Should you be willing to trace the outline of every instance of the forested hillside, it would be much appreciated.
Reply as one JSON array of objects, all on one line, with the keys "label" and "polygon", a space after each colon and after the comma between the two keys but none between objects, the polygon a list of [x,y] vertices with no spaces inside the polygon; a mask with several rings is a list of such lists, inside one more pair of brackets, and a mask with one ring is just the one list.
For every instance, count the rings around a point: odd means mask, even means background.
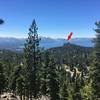
[{"label": "forested hillside", "polygon": [[91,54],[93,50],[93,48],[91,47],[84,47],[72,44],[68,43],[65,44],[61,47],[57,47],[46,50],[51,53],[50,54],[54,56],[54,57],[59,63],[64,64],[76,64],[74,65],[78,64],[87,63],[88,65],[89,61],[89,57]]}]

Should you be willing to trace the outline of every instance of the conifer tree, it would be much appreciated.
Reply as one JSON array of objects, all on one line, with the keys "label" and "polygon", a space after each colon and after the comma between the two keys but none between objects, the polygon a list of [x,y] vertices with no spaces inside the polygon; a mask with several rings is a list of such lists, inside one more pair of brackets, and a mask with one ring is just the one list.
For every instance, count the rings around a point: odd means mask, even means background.
[{"label": "conifer tree", "polygon": [[91,88],[91,84],[88,80],[85,84],[85,86],[81,89],[82,99],[85,100],[92,100],[91,97],[91,91],[92,93]]},{"label": "conifer tree", "polygon": [[62,86],[63,87],[59,87],[61,88],[61,94],[60,92],[61,98],[61,100],[68,100],[69,95],[68,92],[68,85],[66,81],[65,81]]},{"label": "conifer tree", "polygon": [[20,65],[20,67],[19,65],[17,69],[16,67],[16,71],[19,73],[17,73],[16,82],[16,89],[17,87],[16,91],[17,89],[17,93],[20,97],[20,100],[22,100],[22,95],[24,95],[25,82],[24,73],[23,75],[24,71],[23,73],[24,69],[23,71],[23,66]]},{"label": "conifer tree", "polygon": [[5,75],[4,68],[3,64],[0,62],[0,98],[1,96],[2,91],[3,92],[6,87],[6,79]]},{"label": "conifer tree", "polygon": [[40,57],[39,42],[40,40],[37,33],[38,28],[37,27],[35,20],[33,20],[31,27],[29,29],[28,38],[27,38],[24,50],[25,66],[25,70],[26,74],[25,77],[26,81],[25,79],[26,83],[25,81],[27,93],[28,99],[29,97],[30,95],[30,100],[32,100],[32,96],[35,98],[37,98],[39,93],[40,84],[39,69],[40,61]]},{"label": "conifer tree", "polygon": [[81,82],[80,77],[76,77],[76,78],[73,88],[74,89],[73,100],[82,100],[81,89]]},{"label": "conifer tree", "polygon": [[91,70],[90,76],[92,80],[91,83],[92,81],[92,96],[93,100],[97,100],[100,99],[100,21],[95,23],[97,27],[97,29],[95,29],[96,33],[97,33],[96,36],[94,43],[95,41],[95,44],[94,57],[92,65]]},{"label": "conifer tree", "polygon": [[10,91],[11,92],[13,92],[16,96],[17,90],[18,89],[20,88],[17,88],[17,79],[20,78],[20,73],[21,75],[20,71],[21,73],[21,67],[16,66],[12,73],[11,74],[10,78],[11,78],[9,85]]},{"label": "conifer tree", "polygon": [[48,87],[49,75],[50,63],[49,52],[47,51],[45,51],[44,56],[44,62],[43,60],[44,63],[42,71],[42,79],[43,77],[42,82],[42,87],[41,88],[42,94],[46,96],[49,95],[48,92]]},{"label": "conifer tree", "polygon": [[70,85],[69,85],[71,81],[70,73],[66,72],[66,68],[63,67],[65,66],[61,66],[59,74],[60,74],[60,81],[59,79],[60,85],[60,96],[61,100],[69,100],[69,95]]},{"label": "conifer tree", "polygon": [[50,61],[51,65],[50,63],[49,77],[49,83],[48,81],[49,87],[49,92],[51,99],[52,100],[60,100],[59,91],[59,75],[58,71],[59,73],[56,62],[55,63],[54,59],[51,58]]}]

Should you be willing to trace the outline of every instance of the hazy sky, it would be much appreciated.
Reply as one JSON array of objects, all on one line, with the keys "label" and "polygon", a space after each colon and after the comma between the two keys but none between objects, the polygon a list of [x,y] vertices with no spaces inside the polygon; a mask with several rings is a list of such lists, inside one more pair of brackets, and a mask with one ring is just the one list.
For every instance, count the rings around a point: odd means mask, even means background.
[{"label": "hazy sky", "polygon": [[31,24],[33,19],[35,19],[37,23],[38,27],[38,32],[40,36],[47,36],[55,38],[66,38],[67,34],[72,31],[74,33],[73,37],[91,37],[95,36],[95,33],[93,29],[95,28],[94,22],[95,24],[95,22],[100,20],[100,0],[0,0],[0,18],[2,18],[5,20],[5,24],[1,25],[0,28],[0,36],[19,37],[26,37],[28,32],[28,29]]}]

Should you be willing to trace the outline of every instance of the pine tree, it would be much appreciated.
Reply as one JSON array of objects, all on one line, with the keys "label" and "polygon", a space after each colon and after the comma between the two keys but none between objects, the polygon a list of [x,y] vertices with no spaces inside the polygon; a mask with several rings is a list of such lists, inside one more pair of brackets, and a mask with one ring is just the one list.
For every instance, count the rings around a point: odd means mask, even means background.
[{"label": "pine tree", "polygon": [[0,62],[0,96],[1,98],[1,94],[4,90],[5,88],[6,90],[6,79],[5,75],[4,68],[3,64]]},{"label": "pine tree", "polygon": [[65,81],[62,86],[61,89],[61,94],[60,92],[61,98],[61,100],[68,100],[69,95],[68,90],[68,85],[66,81]]},{"label": "pine tree", "polygon": [[96,27],[97,25],[97,29],[95,29],[95,30],[97,34],[96,33],[95,46],[95,50],[99,57],[100,55],[100,21],[95,23]]},{"label": "pine tree", "polygon": [[42,76],[42,87],[41,88],[42,94],[46,96],[49,95],[48,92],[48,85],[49,77],[48,79],[49,74],[50,64],[49,52],[47,51],[46,50],[44,54],[44,58],[43,61],[44,59],[43,63]]},{"label": "pine tree", "polygon": [[71,80],[70,77],[71,79],[70,74],[71,73],[67,73],[65,68],[63,67],[65,66],[58,66],[60,67],[59,72],[59,76],[60,90],[60,99],[63,100],[68,100],[69,96],[69,84]]},{"label": "pine tree", "polygon": [[73,88],[74,89],[73,100],[82,100],[81,91],[81,81],[80,77],[76,77],[76,78]]},{"label": "pine tree", "polygon": [[94,56],[94,57],[91,69],[91,73],[89,74],[92,76],[90,76],[92,80],[92,96],[93,100],[95,100],[96,98],[96,100],[100,99],[100,21],[95,23],[97,27],[97,29],[95,29],[95,30],[97,34],[94,43],[95,41],[95,48],[93,56]]},{"label": "pine tree", "polygon": [[21,77],[19,77],[20,71],[20,67],[16,66],[13,71],[12,73],[11,71],[10,79],[11,77],[9,85],[10,90],[9,88],[10,92],[13,92],[16,96],[17,90],[17,79]]},{"label": "pine tree", "polygon": [[48,81],[49,87],[49,92],[51,100],[60,100],[59,91],[59,73],[57,72],[59,72],[55,61],[53,61],[55,60],[51,58],[50,60],[51,66],[50,64],[49,77],[49,83]]},{"label": "pine tree", "polygon": [[35,98],[37,98],[39,93],[40,83],[39,71],[40,61],[40,56],[39,43],[40,39],[38,37],[37,31],[38,29],[35,21],[34,19],[30,28],[29,27],[28,39],[26,41],[24,52],[25,64],[26,76],[25,80],[26,79],[25,81],[27,93],[28,99],[30,95],[30,99],[32,100],[32,96]]},{"label": "pine tree", "polygon": [[25,80],[24,76],[23,72],[24,74],[23,70],[24,72],[23,67],[24,66],[20,65],[17,67],[15,72],[18,72],[16,78],[16,89],[17,93],[20,97],[20,100],[22,100],[22,95],[24,95],[25,84]]},{"label": "pine tree", "polygon": [[88,80],[85,84],[85,86],[81,89],[82,99],[85,100],[92,100],[91,97],[91,91],[92,93],[91,88],[91,84]]}]

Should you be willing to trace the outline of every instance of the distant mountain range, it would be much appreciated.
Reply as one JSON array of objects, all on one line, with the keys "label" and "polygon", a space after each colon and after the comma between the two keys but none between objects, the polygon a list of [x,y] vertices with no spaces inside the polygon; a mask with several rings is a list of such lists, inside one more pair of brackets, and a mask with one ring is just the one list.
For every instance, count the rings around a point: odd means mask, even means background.
[{"label": "distant mountain range", "polygon": [[[24,48],[25,40],[27,39],[23,38],[18,39],[20,38],[8,38],[0,37],[0,49],[5,49],[9,50],[18,51],[22,50],[23,46]],[[46,49],[54,47],[58,47],[64,45],[62,44],[67,43],[67,40],[66,39],[62,39],[58,38],[60,39],[55,39],[43,37],[41,37],[40,46],[45,48]],[[92,41],[94,39],[92,38],[75,38],[70,41],[71,44],[74,44],[86,47],[93,47],[93,45],[94,45]]]}]

